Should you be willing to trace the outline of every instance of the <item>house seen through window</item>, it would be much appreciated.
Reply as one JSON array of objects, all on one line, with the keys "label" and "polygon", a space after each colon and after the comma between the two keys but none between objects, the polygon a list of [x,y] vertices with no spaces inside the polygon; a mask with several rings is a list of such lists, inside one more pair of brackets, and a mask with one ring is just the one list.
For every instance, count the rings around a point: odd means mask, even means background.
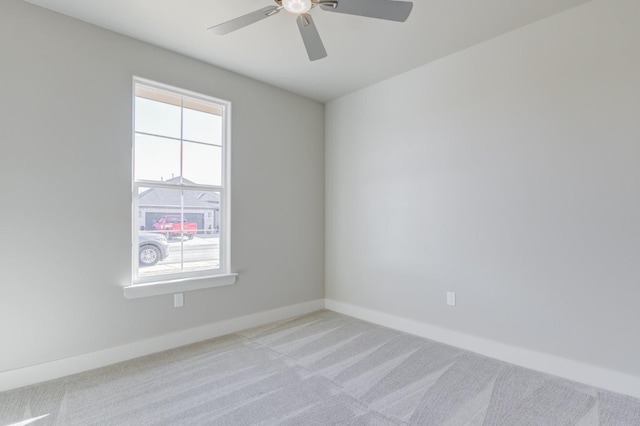
[{"label": "house seen through window", "polygon": [[135,81],[134,127],[133,218],[134,240],[134,282],[142,283],[221,274],[228,272],[226,215],[228,186],[226,162],[228,144],[227,137],[228,104],[212,98],[145,81]]}]

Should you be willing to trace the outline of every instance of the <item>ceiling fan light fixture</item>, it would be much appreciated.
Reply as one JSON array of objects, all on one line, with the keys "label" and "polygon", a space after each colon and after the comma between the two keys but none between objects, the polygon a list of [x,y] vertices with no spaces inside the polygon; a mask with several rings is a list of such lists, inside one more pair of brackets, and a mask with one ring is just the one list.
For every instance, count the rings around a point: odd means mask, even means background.
[{"label": "ceiling fan light fixture", "polygon": [[296,21],[310,61],[321,59],[327,56],[326,50],[311,15],[307,13],[313,8],[319,6],[321,10],[340,13],[400,22],[405,22],[412,10],[413,2],[400,0],[273,0],[277,5],[267,6],[263,8],[209,28],[212,33],[220,35],[226,34],[275,15],[283,9],[297,16]]},{"label": "ceiling fan light fixture", "polygon": [[289,12],[296,14],[302,14],[307,12],[312,8],[312,4],[311,0],[282,0],[282,7]]}]

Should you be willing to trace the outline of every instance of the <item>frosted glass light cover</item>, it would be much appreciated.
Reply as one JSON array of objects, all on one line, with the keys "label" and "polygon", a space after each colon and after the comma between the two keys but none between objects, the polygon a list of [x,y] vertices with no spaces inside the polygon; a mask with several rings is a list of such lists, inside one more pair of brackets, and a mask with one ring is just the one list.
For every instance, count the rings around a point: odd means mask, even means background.
[{"label": "frosted glass light cover", "polygon": [[308,12],[311,8],[312,5],[311,0],[283,0],[282,3],[283,7],[288,11],[295,14],[300,14]]}]

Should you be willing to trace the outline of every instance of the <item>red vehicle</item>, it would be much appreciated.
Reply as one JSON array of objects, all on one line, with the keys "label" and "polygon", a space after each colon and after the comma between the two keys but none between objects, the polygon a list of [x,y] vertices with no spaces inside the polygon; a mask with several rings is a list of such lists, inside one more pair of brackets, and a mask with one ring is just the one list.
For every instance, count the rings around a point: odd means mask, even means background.
[{"label": "red vehicle", "polygon": [[153,223],[153,230],[160,231],[169,239],[172,237],[179,237],[184,234],[189,239],[193,239],[197,232],[197,224],[188,222],[185,219],[181,221],[181,215],[167,215],[162,217],[157,221]]}]

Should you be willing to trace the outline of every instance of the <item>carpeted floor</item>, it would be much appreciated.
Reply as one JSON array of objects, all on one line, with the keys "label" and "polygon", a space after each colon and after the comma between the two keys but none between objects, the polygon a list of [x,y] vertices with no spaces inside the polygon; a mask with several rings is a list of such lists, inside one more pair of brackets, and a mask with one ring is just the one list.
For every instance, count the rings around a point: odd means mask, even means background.
[{"label": "carpeted floor", "polygon": [[320,311],[308,315],[30,387],[0,394],[0,424],[113,425],[439,425],[640,425],[640,400],[615,394],[517,367],[455,348],[392,330],[328,311]]}]

